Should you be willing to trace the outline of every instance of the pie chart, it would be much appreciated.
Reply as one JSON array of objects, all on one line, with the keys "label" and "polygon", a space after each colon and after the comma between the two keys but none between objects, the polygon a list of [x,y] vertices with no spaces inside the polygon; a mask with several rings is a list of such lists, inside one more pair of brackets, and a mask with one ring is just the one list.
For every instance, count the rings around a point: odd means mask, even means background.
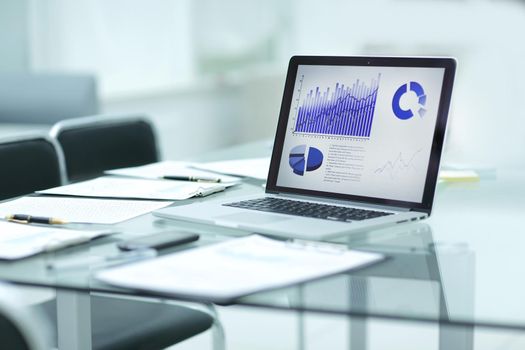
[{"label": "pie chart", "polygon": [[299,145],[292,148],[290,152],[289,159],[289,163],[294,173],[298,175],[303,176],[306,170],[308,172],[318,169],[322,164],[323,160],[323,156],[322,152],[318,149],[314,147],[309,147],[306,145]]},{"label": "pie chart", "polygon": [[[422,86],[417,82],[412,81],[408,84],[401,85],[395,93],[392,102],[392,107],[393,111],[397,118],[402,120],[406,120],[412,118],[416,110],[420,117],[424,117],[426,110],[424,107],[426,103],[427,97]],[[413,106],[413,108],[405,110],[400,105],[400,101],[402,96],[410,90],[415,93],[417,97],[418,106]]]}]

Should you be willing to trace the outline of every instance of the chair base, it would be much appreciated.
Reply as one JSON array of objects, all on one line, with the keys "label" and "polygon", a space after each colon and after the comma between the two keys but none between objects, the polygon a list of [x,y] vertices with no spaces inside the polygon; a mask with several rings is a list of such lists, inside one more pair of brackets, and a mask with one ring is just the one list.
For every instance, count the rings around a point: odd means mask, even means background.
[{"label": "chair base", "polygon": [[[207,313],[180,306],[162,303],[133,300],[91,295],[91,313],[92,343],[93,349],[104,350],[163,349],[180,342],[209,329],[213,324],[213,318]],[[52,300],[40,305],[46,315],[56,323],[56,301]]]}]

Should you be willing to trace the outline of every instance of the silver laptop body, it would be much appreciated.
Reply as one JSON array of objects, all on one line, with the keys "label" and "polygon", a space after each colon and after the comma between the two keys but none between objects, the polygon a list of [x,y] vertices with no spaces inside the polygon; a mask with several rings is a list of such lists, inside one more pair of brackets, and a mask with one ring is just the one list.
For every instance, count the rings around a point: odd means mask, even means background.
[{"label": "silver laptop body", "polygon": [[[216,225],[283,237],[323,240],[378,227],[423,219],[430,216],[437,179],[455,71],[455,60],[450,58],[293,56],[290,61],[265,193],[238,198],[225,198],[161,209],[153,213],[161,217]],[[285,214],[266,209],[240,208],[248,201],[262,197],[291,200],[299,202],[287,202],[298,208],[315,203],[336,207],[357,208],[382,215],[365,219],[345,219],[328,215],[318,218]]]}]

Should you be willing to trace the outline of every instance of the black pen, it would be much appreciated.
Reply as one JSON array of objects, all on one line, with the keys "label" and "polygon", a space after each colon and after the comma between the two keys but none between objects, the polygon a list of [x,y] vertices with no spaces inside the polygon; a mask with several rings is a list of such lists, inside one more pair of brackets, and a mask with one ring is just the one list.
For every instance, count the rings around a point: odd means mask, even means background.
[{"label": "black pen", "polygon": [[26,224],[30,223],[47,224],[51,225],[56,224],[67,224],[67,222],[63,220],[55,218],[34,216],[23,214],[10,214],[12,215],[7,215],[5,218],[7,221]]},{"label": "black pen", "polygon": [[166,175],[161,177],[162,179],[171,180],[187,181],[202,182],[213,182],[217,183],[221,182],[221,179],[216,177],[195,176],[186,176],[170,175]]}]

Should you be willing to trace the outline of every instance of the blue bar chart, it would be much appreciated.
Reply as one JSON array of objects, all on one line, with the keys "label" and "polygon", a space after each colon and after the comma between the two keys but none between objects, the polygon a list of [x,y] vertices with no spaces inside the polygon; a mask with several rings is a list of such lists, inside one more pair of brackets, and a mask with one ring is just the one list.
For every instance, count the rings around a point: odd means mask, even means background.
[{"label": "blue bar chart", "polygon": [[376,79],[372,79],[368,85],[358,79],[350,86],[338,83],[335,84],[335,88],[332,92],[329,87],[322,92],[319,87],[308,92],[301,104],[298,108],[294,132],[299,133],[362,137],[369,137],[372,125],[376,103],[380,77],[380,73]]}]

